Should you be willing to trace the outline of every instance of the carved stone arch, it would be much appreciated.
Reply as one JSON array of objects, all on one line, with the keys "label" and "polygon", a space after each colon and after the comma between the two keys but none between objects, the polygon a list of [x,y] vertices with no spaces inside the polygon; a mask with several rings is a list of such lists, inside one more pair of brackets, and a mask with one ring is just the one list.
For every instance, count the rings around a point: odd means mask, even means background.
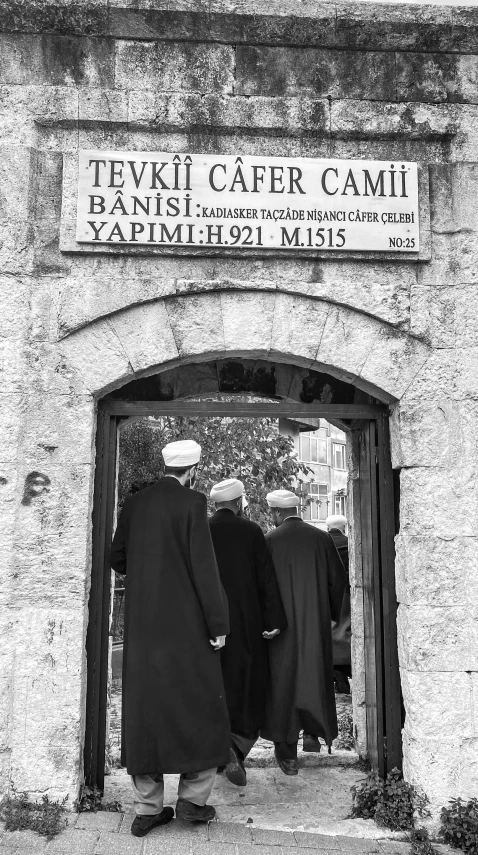
[{"label": "carved stone arch", "polygon": [[351,384],[386,403],[399,400],[428,358],[429,349],[422,341],[382,321],[353,309],[310,297],[273,292],[225,292],[171,297],[131,307],[94,322],[71,334],[59,343],[63,357],[89,391],[97,398],[128,382],[178,365],[239,356],[249,360],[262,360],[288,363],[330,375]]}]

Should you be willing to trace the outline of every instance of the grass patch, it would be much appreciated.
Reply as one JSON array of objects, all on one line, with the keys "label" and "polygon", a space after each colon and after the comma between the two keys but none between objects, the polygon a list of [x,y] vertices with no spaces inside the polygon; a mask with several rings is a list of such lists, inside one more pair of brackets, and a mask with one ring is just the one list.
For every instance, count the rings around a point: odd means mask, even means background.
[{"label": "grass patch", "polygon": [[79,798],[75,805],[77,812],[96,812],[100,811],[117,812],[122,812],[123,809],[121,803],[117,800],[108,801],[108,802],[103,801],[103,792],[96,787],[92,788],[84,786],[82,790]]},{"label": "grass patch", "polygon": [[39,803],[30,801],[26,792],[18,795],[14,794],[3,802],[0,808],[0,817],[5,823],[5,831],[21,831],[30,830],[50,840],[57,836],[67,826],[65,805],[67,796],[61,802],[52,800],[45,794]]}]

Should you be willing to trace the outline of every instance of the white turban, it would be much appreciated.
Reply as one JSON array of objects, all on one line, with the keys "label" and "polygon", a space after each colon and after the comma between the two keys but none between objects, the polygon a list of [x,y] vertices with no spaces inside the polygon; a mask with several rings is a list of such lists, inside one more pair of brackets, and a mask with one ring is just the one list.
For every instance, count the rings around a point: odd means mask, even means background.
[{"label": "white turban", "polygon": [[336,528],[345,528],[347,521],[346,517],[343,515],[331,515],[326,518],[325,523],[329,529]]},{"label": "white turban", "polygon": [[199,461],[201,453],[201,446],[193,440],[182,440],[168,443],[162,450],[162,455],[166,466],[174,468],[183,468],[192,466]]},{"label": "white turban", "polygon": [[296,494],[288,490],[276,490],[267,494],[266,499],[270,508],[288,508],[300,505],[300,499]]},{"label": "white turban", "polygon": [[211,490],[210,495],[211,500],[217,503],[231,501],[243,495],[244,487],[243,483],[238,479],[232,478],[220,482],[214,485]]}]

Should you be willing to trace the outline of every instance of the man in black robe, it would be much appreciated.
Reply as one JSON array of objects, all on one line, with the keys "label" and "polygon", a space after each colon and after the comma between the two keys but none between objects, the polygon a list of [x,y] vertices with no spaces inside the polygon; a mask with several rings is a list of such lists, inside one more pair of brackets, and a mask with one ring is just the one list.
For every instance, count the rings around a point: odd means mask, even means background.
[{"label": "man in black robe", "polygon": [[298,774],[297,745],[301,729],[314,738],[323,737],[329,748],[338,732],[334,688],[331,620],[339,618],[345,584],[345,571],[333,542],[328,534],[302,521],[298,514],[299,498],[289,490],[278,490],[268,494],[267,499],[276,529],[265,536],[275,568],[288,623],[288,631],[280,635],[269,649],[270,676],[267,695],[265,723],[260,734],[275,744],[275,756],[284,774],[293,775]]},{"label": "man in black robe", "polygon": [[219,653],[229,629],[227,605],[219,576],[207,519],[207,502],[204,495],[192,489],[201,447],[193,440],[168,444],[162,451],[167,475],[154,485],[128,498],[124,505],[113,541],[111,561],[115,571],[126,575],[123,675],[123,707],[122,761],[132,778],[137,815],[130,830],[135,836],[144,836],[153,827],[170,821],[175,813],[171,807],[163,808],[163,773],[181,773],[175,816],[188,821],[210,821],[215,815],[215,808],[206,804],[214,782],[217,767],[227,763],[229,758],[230,732]]},{"label": "man in black robe", "polygon": [[213,543],[222,583],[228,597],[230,630],[225,646],[221,649],[221,661],[231,728],[231,740],[230,759],[224,772],[230,781],[239,786],[246,785],[246,774],[243,761],[255,743],[264,720],[268,668],[267,646],[287,625],[273,564],[260,526],[242,516],[243,484],[239,479],[229,479],[215,485],[211,491],[211,499],[215,502],[216,512],[209,521]]},{"label": "man in black robe", "polygon": [[339,619],[332,626],[334,677],[337,693],[350,694],[350,686],[349,679],[352,675],[351,664],[351,619],[348,544],[348,539],[345,533],[347,522],[346,517],[342,515],[332,515],[327,517],[326,524],[328,532],[332,538],[342,561],[346,572],[347,580]]}]

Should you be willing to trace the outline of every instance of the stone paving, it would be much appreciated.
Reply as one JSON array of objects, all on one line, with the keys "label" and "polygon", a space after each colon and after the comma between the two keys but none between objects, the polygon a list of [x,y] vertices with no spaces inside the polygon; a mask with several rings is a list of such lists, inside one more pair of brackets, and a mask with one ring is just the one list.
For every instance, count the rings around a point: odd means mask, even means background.
[{"label": "stone paving", "polygon": [[239,823],[186,824],[176,820],[164,828],[155,829],[143,839],[134,838],[129,831],[134,814],[98,812],[74,815],[71,820],[70,827],[50,842],[30,832],[3,832],[0,837],[0,855],[35,855],[40,852],[46,855],[111,855],[198,855],[309,855],[313,852],[327,855],[408,855],[410,848],[408,842],[399,841],[362,839],[336,835],[322,835],[299,831],[280,831],[271,829],[255,828]]}]

